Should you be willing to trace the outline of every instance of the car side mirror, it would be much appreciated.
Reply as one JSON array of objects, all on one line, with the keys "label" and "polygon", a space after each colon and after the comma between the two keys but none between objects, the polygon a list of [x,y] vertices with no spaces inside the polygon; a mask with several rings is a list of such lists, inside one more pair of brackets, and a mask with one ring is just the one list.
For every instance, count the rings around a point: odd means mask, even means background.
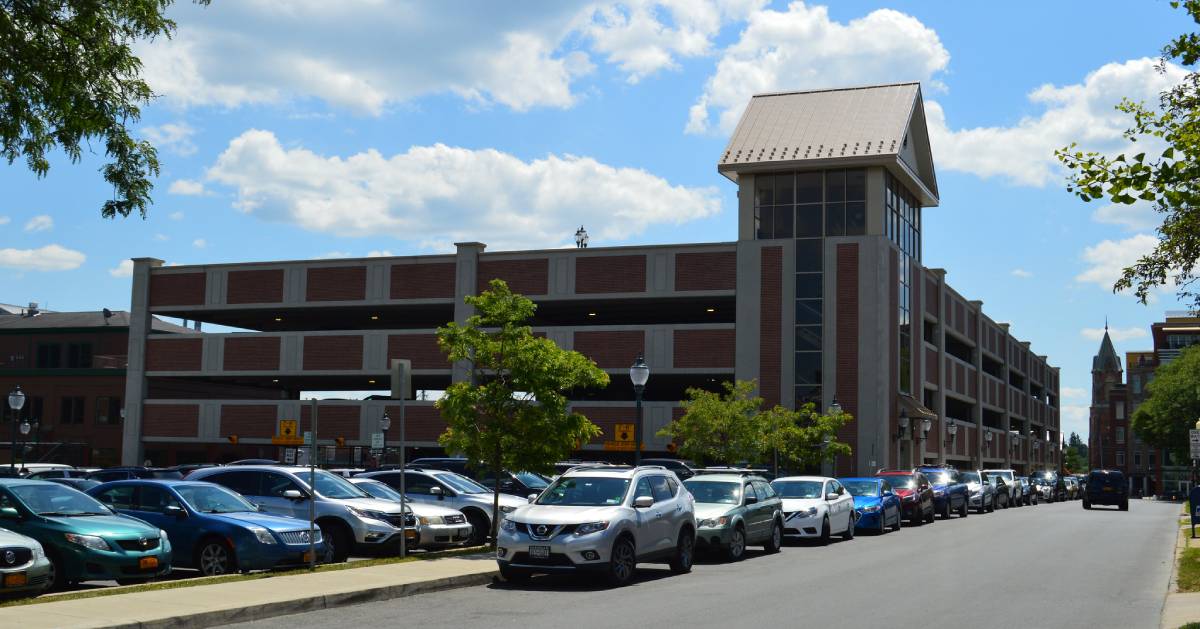
[{"label": "car side mirror", "polygon": [[301,500],[305,498],[304,494],[298,490],[294,489],[285,490],[282,494],[283,497],[292,500]]},{"label": "car side mirror", "polygon": [[840,495],[835,492],[829,492],[831,493],[827,493],[825,497],[827,501],[833,501],[838,499]]},{"label": "car side mirror", "polygon": [[884,496],[889,496],[893,495],[893,492],[889,490],[884,490],[881,495]]},{"label": "car side mirror", "polygon": [[435,486],[430,489],[430,495],[436,496],[438,500],[444,500],[445,496],[442,487]]},{"label": "car side mirror", "polygon": [[758,499],[756,495],[746,495],[745,498],[745,504],[748,505],[754,504],[758,502]]},{"label": "car side mirror", "polygon": [[165,515],[172,516],[178,519],[183,519],[187,517],[187,513],[186,510],[179,506],[171,505],[164,508]]},{"label": "car side mirror", "polygon": [[654,501],[651,496],[639,496],[634,499],[633,507],[637,509],[644,509],[648,508],[652,506]]},{"label": "car side mirror", "polygon": [[502,480],[500,483],[500,489],[512,489],[514,486],[514,482],[511,480]]},{"label": "car side mirror", "polygon": [[0,519],[10,519],[17,520],[21,519],[20,513],[16,509],[12,507],[6,507],[4,508],[0,508]]},{"label": "car side mirror", "polygon": [[528,502],[530,503],[534,503],[538,496],[538,494],[534,493],[530,493],[527,497]]},{"label": "car side mirror", "polygon": [[266,509],[263,504],[259,503],[254,503],[255,510],[259,512],[264,512],[267,510]]}]

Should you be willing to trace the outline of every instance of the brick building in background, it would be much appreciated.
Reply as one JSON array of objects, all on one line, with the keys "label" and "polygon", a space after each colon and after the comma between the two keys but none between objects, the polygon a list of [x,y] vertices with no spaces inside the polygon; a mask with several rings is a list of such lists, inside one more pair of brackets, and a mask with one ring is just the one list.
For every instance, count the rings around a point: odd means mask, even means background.
[{"label": "brick building in background", "polygon": [[[280,456],[272,441],[280,419],[298,419],[307,431],[308,407],[299,398],[302,391],[367,391],[387,388],[389,358],[412,358],[415,390],[441,390],[458,378],[436,347],[434,328],[471,315],[463,300],[497,277],[538,303],[534,331],[589,356],[613,376],[607,390],[589,392],[572,404],[606,433],[583,449],[600,451],[618,423],[633,422],[633,394],[626,371],[640,352],[653,370],[646,390],[645,431],[648,452],[664,452],[668,444],[654,434],[678,413],[687,386],[715,387],[722,379],[755,379],[767,404],[830,406],[835,399],[856,418],[838,436],[855,450],[834,465],[841,475],[942,459],[963,466],[1055,467],[1059,465],[1059,371],[982,311],[982,303],[961,296],[946,283],[946,271],[921,266],[922,209],[939,203],[919,84],[900,85],[754,96],[718,164],[718,171],[738,186],[737,233],[733,242],[624,247],[488,252],[482,243],[461,243],[448,255],[163,267],[161,260],[135,258],[123,460],[174,463],[237,456]],[[322,400],[319,441],[366,445],[385,410],[395,420],[397,408],[386,400]],[[171,316],[240,328],[248,331],[169,338],[147,335],[151,315]],[[419,448],[434,448],[443,425],[431,401],[410,402],[408,436]]]},{"label": "brick building in background", "polygon": [[[24,461],[38,460],[95,466],[114,465],[119,462],[122,434],[121,416],[124,398],[129,318],[129,312],[46,312],[32,304],[27,308],[17,309],[7,308],[0,311],[0,391],[5,395],[19,385],[28,397],[18,417],[31,423],[32,430],[27,437],[17,437],[18,444],[28,444]],[[0,426],[0,443],[4,453],[2,463],[8,464],[13,453],[13,414],[5,401]],[[188,329],[155,319],[150,334],[156,336],[188,334]]]}]

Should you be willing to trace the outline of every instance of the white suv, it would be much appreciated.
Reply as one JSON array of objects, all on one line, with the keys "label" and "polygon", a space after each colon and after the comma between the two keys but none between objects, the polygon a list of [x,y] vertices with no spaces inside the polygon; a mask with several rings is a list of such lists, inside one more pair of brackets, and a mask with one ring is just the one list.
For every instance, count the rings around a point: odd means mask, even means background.
[{"label": "white suv", "polygon": [[1018,481],[1016,481],[1016,472],[1012,469],[984,469],[981,474],[999,476],[1004,480],[1008,493],[1007,506],[1020,506],[1022,497],[1022,491]]},{"label": "white suv", "polygon": [[696,525],[693,498],[674,474],[661,466],[624,467],[616,466],[581,466],[568,471],[528,504],[518,508],[503,520],[498,538],[497,559],[501,575],[510,580],[520,580],[534,573],[553,573],[594,571],[604,575],[611,584],[620,586],[631,582],[638,562],[666,562],[676,574],[690,572],[692,565]]}]

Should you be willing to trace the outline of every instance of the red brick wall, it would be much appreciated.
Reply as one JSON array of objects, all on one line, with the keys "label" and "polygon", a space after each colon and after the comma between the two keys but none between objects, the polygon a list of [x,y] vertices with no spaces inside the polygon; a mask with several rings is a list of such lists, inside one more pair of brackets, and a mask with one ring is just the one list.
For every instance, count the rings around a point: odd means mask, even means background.
[{"label": "red brick wall", "polygon": [[180,305],[202,305],[205,301],[206,273],[193,273],[163,274],[151,273],[149,292],[149,307]]},{"label": "red brick wall", "polygon": [[278,371],[280,364],[280,349],[281,341],[280,337],[227,337],[224,341],[223,369],[230,371]]},{"label": "red brick wall", "polygon": [[579,257],[576,261],[575,293],[580,294],[635,292],[646,292],[646,257],[642,255],[628,255],[626,256],[611,256]]},{"label": "red brick wall", "polygon": [[416,299],[453,298],[455,294],[456,266],[454,262],[441,263],[403,264],[392,265],[390,281],[390,299]]},{"label": "red brick wall", "polygon": [[761,250],[760,299],[760,365],[759,388],[766,407],[773,407],[781,402],[781,348],[782,268],[782,247],[766,247]]},{"label": "red brick wall", "polygon": [[[359,428],[360,406],[338,406],[321,404],[319,409],[318,436],[318,441],[342,437],[349,441],[356,441],[360,439]],[[304,404],[301,409],[300,426],[300,433],[311,430],[311,408],[309,404]]]},{"label": "red brick wall", "polygon": [[366,266],[356,267],[320,267],[307,269],[306,297],[308,301],[349,301],[365,299],[366,291]]},{"label": "red brick wall", "polygon": [[143,435],[161,437],[198,437],[198,427],[199,405],[158,405],[150,404],[144,406],[143,417]]},{"label": "red brick wall", "polygon": [[273,405],[235,405],[225,404],[221,406],[220,427],[220,436],[224,438],[235,434],[242,438],[270,438],[275,436],[278,424],[277,407]]},{"label": "red brick wall", "polygon": [[341,335],[337,336],[304,336],[303,351],[303,370],[362,370],[363,337],[356,335]]},{"label": "red brick wall", "polygon": [[[446,429],[446,423],[441,417],[439,412],[434,406],[406,406],[406,441],[436,441]],[[389,444],[399,439],[399,427],[398,422],[400,414],[399,406],[389,406],[385,409],[392,421],[388,436]]]},{"label": "red brick wall", "polygon": [[[857,436],[859,366],[859,246],[853,243],[844,243],[836,246],[837,263],[836,310],[837,321],[836,332],[836,396],[845,411],[856,417],[838,430],[837,439],[851,446],[853,453],[858,451]],[[839,457],[836,468],[839,474],[855,473],[854,456]]]},{"label": "red brick wall", "polygon": [[674,330],[673,368],[714,368],[733,369],[736,350],[735,331],[731,329],[720,330]]},{"label": "red brick wall", "polygon": [[146,371],[200,371],[202,367],[202,340],[197,337],[187,339],[150,339],[146,345]]},{"label": "red brick wall", "polygon": [[404,335],[389,335],[388,342],[387,356],[389,360],[403,358],[411,360],[414,369],[448,369],[450,365],[445,354],[438,348],[436,335],[430,334],[408,334]]},{"label": "red brick wall", "polygon": [[[632,405],[628,407],[586,407],[574,406],[572,411],[583,415],[602,429],[601,435],[592,440],[591,444],[600,444],[606,440],[615,440],[615,425],[619,423],[636,423],[636,408]],[[644,429],[643,434],[643,443],[649,440],[650,435]]]},{"label": "red brick wall", "polygon": [[284,270],[280,269],[231,271],[228,275],[226,303],[231,304],[260,303],[275,303],[283,301]]},{"label": "red brick wall", "polygon": [[736,286],[736,251],[723,252],[681,253],[675,255],[675,270],[674,287],[676,291],[721,290],[734,290]]},{"label": "red brick wall", "polygon": [[639,353],[645,352],[645,332],[640,330],[630,331],[578,331],[574,333],[574,350],[579,352],[592,359],[600,368],[618,368],[631,366]]},{"label": "red brick wall", "polygon": [[513,292],[528,295],[543,295],[548,293],[548,259],[479,261],[477,269],[477,291],[481,292],[488,289],[490,281],[497,278],[505,281]]}]

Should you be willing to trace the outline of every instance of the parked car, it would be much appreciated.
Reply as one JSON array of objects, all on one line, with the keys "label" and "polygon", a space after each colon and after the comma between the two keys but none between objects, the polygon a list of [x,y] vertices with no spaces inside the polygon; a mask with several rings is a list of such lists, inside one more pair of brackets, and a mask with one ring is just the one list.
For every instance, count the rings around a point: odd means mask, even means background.
[{"label": "parked car", "polygon": [[994,473],[987,473],[985,470],[984,477],[987,483],[991,485],[994,495],[995,508],[1000,508],[1005,509],[1012,506],[1012,492],[1002,476]]},{"label": "parked car", "polygon": [[1038,504],[1038,493],[1028,477],[1022,476],[1015,479],[1020,484],[1021,492],[1021,500],[1022,504],[1029,506]]},{"label": "parked car", "polygon": [[156,468],[137,466],[126,466],[101,469],[88,474],[87,478],[103,483],[119,480],[144,479],[159,479],[178,480],[183,478],[183,474],[177,470],[166,468]]},{"label": "parked car", "polygon": [[902,511],[899,498],[894,492],[888,480],[879,478],[862,477],[864,478],[841,478],[837,479],[853,498],[856,515],[856,529],[873,531],[884,534],[889,526],[895,531],[900,530],[902,523]]},{"label": "parked car", "polygon": [[1008,492],[1007,498],[1000,501],[1006,507],[1019,505],[1020,489],[1018,485],[1015,481],[1017,475],[1014,469],[986,469],[981,472],[990,475],[997,475],[1003,479],[1004,485]]},{"label": "parked car", "polygon": [[[472,527],[467,521],[466,516],[457,510],[411,500],[404,500],[405,507],[415,515],[420,529],[420,537],[416,544],[420,548],[424,549],[465,545],[472,539]],[[349,479],[351,483],[377,499],[400,503],[402,498],[399,491],[378,480],[367,478],[356,477]]]},{"label": "parked car", "polygon": [[[491,491],[496,485],[496,476],[481,465],[470,465],[466,458],[423,458],[414,460],[409,466],[416,468],[443,470],[453,472],[471,479]],[[505,470],[500,473],[499,484],[500,493],[512,495],[525,499],[531,494],[539,493],[549,485],[548,479],[531,472],[514,472]]]},{"label": "parked car", "polygon": [[47,479],[35,479],[38,480],[44,480],[66,486],[86,493],[90,489],[103,483],[85,478],[49,478]]},{"label": "parked car", "polygon": [[530,503],[519,507],[503,519],[498,537],[496,556],[501,575],[508,580],[521,580],[534,573],[593,571],[603,574],[610,584],[620,586],[629,583],[635,575],[637,563],[666,562],[675,574],[691,572],[696,528],[694,499],[673,473],[658,466],[626,467],[577,467],[565,473]]},{"label": "parked car", "polygon": [[967,471],[962,473],[963,479],[967,485],[970,493],[970,507],[976,509],[977,513],[994,512],[995,508],[995,490],[993,485],[987,481],[979,471]]},{"label": "parked car", "polygon": [[51,478],[84,478],[90,471],[77,469],[72,466],[64,464],[40,463],[29,463],[22,466],[20,471],[23,476],[30,479],[43,480],[47,480]]},{"label": "parked car", "polygon": [[1041,499],[1051,503],[1058,501],[1066,500],[1066,488],[1065,484],[1058,474],[1052,471],[1046,470],[1034,472],[1031,479],[1038,491]]},{"label": "parked car", "polygon": [[832,534],[839,534],[848,541],[854,537],[855,521],[854,498],[836,479],[816,476],[791,476],[774,479],[771,484],[783,501],[784,521],[784,534],[786,538],[816,539],[823,545],[828,543]]},{"label": "parked car", "polygon": [[[362,474],[358,478],[370,478],[382,482],[400,491],[400,480],[403,475],[405,485],[404,490],[410,501],[453,508],[463,513],[472,527],[470,545],[476,546],[484,544],[491,534],[492,524],[493,493],[489,489],[466,477],[444,470],[409,468],[402,472],[398,470]],[[500,516],[511,512],[529,501],[507,494],[499,494]]]},{"label": "parked car", "polygon": [[116,513],[86,494],[56,483],[45,481],[17,479],[0,479],[0,527],[34,538],[41,543],[51,564],[46,588],[51,590],[82,581],[97,580],[114,580],[122,584],[142,582],[169,574],[172,561],[171,545],[165,532],[138,519]]},{"label": "parked car", "polygon": [[1121,471],[1097,469],[1088,474],[1082,505],[1084,509],[1090,509],[1095,505],[1115,505],[1122,511],[1127,511],[1129,503],[1127,480]]},{"label": "parked car", "polygon": [[783,520],[782,501],[765,479],[759,476],[732,473],[695,476],[684,481],[684,485],[694,498],[695,506],[697,549],[719,550],[729,561],[738,561],[744,558],[746,546],[761,544],[768,553],[778,552],[782,544],[783,534]]},{"label": "parked car", "polygon": [[173,544],[175,566],[195,568],[207,577],[241,571],[262,570],[308,565],[314,554],[319,560],[325,557],[326,549],[319,527],[311,541],[308,521],[263,513],[241,496],[215,483],[191,481],[130,480],[107,483],[92,489],[88,494],[120,513],[140,519],[165,531]]},{"label": "parked car", "polygon": [[918,526],[925,522],[932,522],[936,519],[935,510],[934,493],[932,485],[924,474],[916,471],[884,470],[876,474],[876,478],[883,478],[889,481],[900,500],[903,513],[909,524]]},{"label": "parked car", "polygon": [[50,577],[51,565],[40,542],[33,538],[15,532],[0,528],[0,593],[6,597],[15,596],[25,597],[36,596],[48,587]]},{"label": "parked car", "polygon": [[203,469],[213,467],[219,467],[221,464],[213,463],[191,463],[187,464],[182,464],[173,466],[165,469],[178,472],[185,478],[191,473],[199,469]]},{"label": "parked car", "polygon": [[556,462],[554,465],[556,475],[560,475],[574,468],[584,466],[601,466],[610,465],[615,467],[617,465],[604,462],[596,461],[584,461],[572,459],[570,460]]},{"label": "parked car", "polygon": [[659,465],[675,473],[680,480],[685,481],[695,475],[699,466],[694,462],[689,460],[668,458],[649,458],[641,460],[643,465]]},{"label": "parked car", "polygon": [[355,549],[374,553],[398,550],[400,534],[415,541],[419,536],[415,519],[411,513],[404,517],[399,504],[375,499],[343,478],[322,470],[314,470],[314,486],[310,486],[310,468],[281,466],[227,466],[198,470],[190,475],[189,480],[211,482],[227,487],[268,512],[282,516],[309,519],[310,500],[332,561],[344,562]]},{"label": "parked car", "polygon": [[270,459],[240,459],[242,460],[237,460],[224,464],[228,466],[246,466],[250,465],[257,466],[273,466],[280,465],[281,461]]},{"label": "parked car", "polygon": [[1080,485],[1075,477],[1071,476],[1064,476],[1063,480],[1066,488],[1067,500],[1076,500],[1080,498],[1082,493],[1081,490]]},{"label": "parked car", "polygon": [[956,513],[961,517],[968,517],[969,491],[967,485],[962,481],[961,476],[955,468],[947,466],[920,466],[915,470],[922,473],[926,476],[933,488],[935,512],[942,515],[943,519],[948,519],[951,513]]}]

